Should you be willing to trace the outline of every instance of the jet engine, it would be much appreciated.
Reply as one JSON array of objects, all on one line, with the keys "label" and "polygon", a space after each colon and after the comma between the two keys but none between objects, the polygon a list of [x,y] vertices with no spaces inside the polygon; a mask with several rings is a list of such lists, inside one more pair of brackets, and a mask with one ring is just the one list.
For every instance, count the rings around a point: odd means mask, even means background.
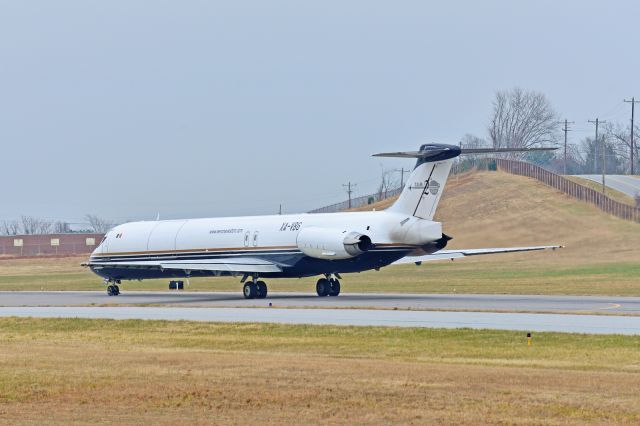
[{"label": "jet engine", "polygon": [[439,239],[423,245],[419,248],[410,253],[408,256],[420,256],[432,254],[436,252],[445,248],[450,240],[453,238],[445,234],[442,234],[442,237]]},{"label": "jet engine", "polygon": [[297,239],[297,246],[305,255],[315,258],[333,260],[353,258],[369,250],[372,246],[372,242],[369,236],[356,232],[342,231],[338,229],[311,227],[302,229],[298,234]]}]

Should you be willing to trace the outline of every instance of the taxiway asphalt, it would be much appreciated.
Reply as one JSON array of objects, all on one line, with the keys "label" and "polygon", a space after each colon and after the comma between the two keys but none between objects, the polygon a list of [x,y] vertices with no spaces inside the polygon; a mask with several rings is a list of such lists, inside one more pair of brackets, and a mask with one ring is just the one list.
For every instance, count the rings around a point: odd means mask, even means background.
[{"label": "taxiway asphalt", "polygon": [[383,294],[361,293],[344,293],[337,297],[319,297],[314,293],[270,293],[267,299],[245,300],[240,292],[152,292],[130,291],[125,290],[118,296],[108,297],[105,292],[91,291],[80,291],[40,292],[34,291],[0,292],[0,306],[62,306],[139,305],[186,307],[267,307],[290,308],[352,308],[434,310],[483,311],[572,313],[599,313],[640,315],[640,297],[576,296],[502,295],[470,294],[409,294],[387,293]]}]

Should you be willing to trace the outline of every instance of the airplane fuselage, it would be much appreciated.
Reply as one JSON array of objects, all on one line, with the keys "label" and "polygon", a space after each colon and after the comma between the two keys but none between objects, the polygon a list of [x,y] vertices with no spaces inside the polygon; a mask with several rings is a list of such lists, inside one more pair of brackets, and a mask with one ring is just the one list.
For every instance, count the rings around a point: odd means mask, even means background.
[{"label": "airplane fuselage", "polygon": [[[121,280],[228,275],[242,276],[244,298],[267,298],[268,286],[261,278],[324,276],[316,282],[317,296],[339,296],[341,289],[340,274],[366,271],[397,263],[412,263],[419,265],[424,261],[452,259],[475,255],[553,249],[560,246],[544,246],[458,250],[443,250],[451,238],[443,233],[441,224],[433,219],[455,157],[462,153],[461,147],[439,144],[424,144],[418,150],[377,154],[386,157],[417,158],[416,164],[397,200],[385,211],[308,214],[134,222],[117,226],[108,232],[85,266],[104,278],[108,296],[119,296]],[[468,153],[484,153],[483,149],[473,149]],[[499,152],[508,152],[512,149],[498,149]]]},{"label": "airplane fuselage", "polygon": [[[91,262],[108,262],[109,266],[90,266],[95,273],[107,279],[120,280],[198,276],[239,275],[235,272],[215,271],[191,271],[187,270],[119,267],[118,262],[202,260],[229,258],[257,258],[268,261],[280,266],[282,272],[267,272],[259,275],[265,277],[304,277],[325,274],[359,272],[386,266],[405,256],[426,244],[442,237],[442,228],[440,223],[403,214],[383,211],[379,212],[359,212],[238,217],[134,222],[117,226],[107,233],[104,240],[91,255]],[[372,244],[364,253],[344,259],[320,241],[311,245],[301,241],[301,232],[309,229],[330,230],[329,235],[355,232],[369,238]]]}]

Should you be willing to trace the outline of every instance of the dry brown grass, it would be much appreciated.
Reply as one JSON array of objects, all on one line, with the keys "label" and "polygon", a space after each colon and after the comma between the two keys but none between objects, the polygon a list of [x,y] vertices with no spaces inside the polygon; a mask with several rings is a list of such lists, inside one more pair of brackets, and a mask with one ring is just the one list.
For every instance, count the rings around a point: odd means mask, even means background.
[{"label": "dry brown grass", "polygon": [[495,332],[256,325],[234,325],[129,321],[0,319],[0,424],[29,424],[116,423],[127,424],[245,424],[254,423],[301,424],[312,423],[343,424],[443,424],[564,424],[603,423],[636,424],[640,421],[640,378],[636,338],[538,334],[533,347],[527,349],[523,337],[511,332]]},{"label": "dry brown grass", "polygon": [[529,256],[529,261],[547,264],[591,264],[606,261],[640,261],[640,224],[627,221],[613,217],[588,204],[580,202],[535,180],[500,172],[480,172],[453,177],[447,188],[436,217],[444,223],[445,232],[455,237],[450,247],[470,247],[524,245],[537,245],[555,243],[566,245],[566,249],[558,252],[555,256],[543,257]]},{"label": "dry brown grass", "polygon": [[39,257],[19,258],[17,257],[5,259],[0,259],[0,275],[14,275],[18,276],[31,275],[43,275],[49,273],[67,273],[73,271],[79,272],[84,269],[80,265],[87,260],[88,256],[80,255],[60,257],[49,257],[45,256]]}]

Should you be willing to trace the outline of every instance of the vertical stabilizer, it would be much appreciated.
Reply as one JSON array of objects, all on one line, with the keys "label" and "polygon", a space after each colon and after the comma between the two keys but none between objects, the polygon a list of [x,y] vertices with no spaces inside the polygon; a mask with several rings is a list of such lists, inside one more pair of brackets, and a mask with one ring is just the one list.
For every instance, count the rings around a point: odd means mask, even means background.
[{"label": "vertical stabilizer", "polygon": [[432,220],[441,197],[453,163],[452,159],[442,161],[430,162],[419,160],[417,165],[411,174],[399,198],[389,209],[389,211],[402,213],[424,219]]},{"label": "vertical stabilizer", "polygon": [[389,211],[402,213],[424,219],[432,220],[453,163],[453,159],[462,154],[489,154],[494,153],[550,151],[556,150],[556,147],[512,148],[472,148],[464,149],[455,145],[439,144],[426,144],[421,146],[419,151],[387,152],[373,155],[377,157],[412,158],[418,158],[416,166],[410,176],[398,200],[390,207]]},{"label": "vertical stabilizer", "polygon": [[382,157],[411,158],[417,158],[417,162],[399,198],[388,210],[424,219],[432,220],[453,163],[453,159],[459,156],[462,151],[460,147],[454,145],[436,144],[426,144],[421,146],[419,151],[409,152],[393,152],[377,154],[373,156]]}]

